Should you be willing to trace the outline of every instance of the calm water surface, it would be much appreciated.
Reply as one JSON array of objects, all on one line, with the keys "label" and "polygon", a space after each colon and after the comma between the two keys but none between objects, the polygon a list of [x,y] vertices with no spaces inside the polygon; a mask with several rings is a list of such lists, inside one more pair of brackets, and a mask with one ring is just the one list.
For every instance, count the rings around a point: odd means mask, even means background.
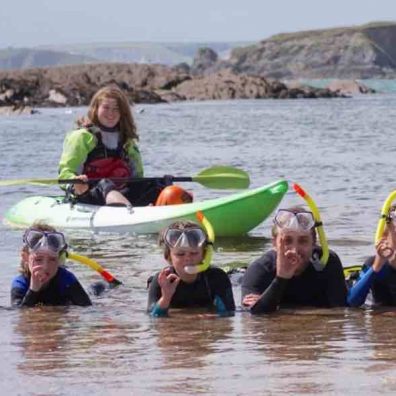
[{"label": "calm water surface", "polygon": [[[69,233],[69,242],[74,251],[93,257],[123,281],[124,285],[99,299],[89,308],[39,308],[24,310],[8,310],[10,283],[18,268],[21,232],[0,224],[0,315],[2,328],[0,332],[0,373],[2,393],[40,395],[87,394],[254,394],[334,394],[355,393],[376,394],[396,392],[396,315],[393,311],[335,310],[313,310],[283,311],[269,317],[253,317],[239,311],[233,319],[214,319],[202,312],[174,312],[168,319],[154,320],[145,315],[147,277],[162,267],[163,261],[155,237],[124,235],[102,235]],[[396,109],[396,95],[378,95],[351,99],[280,101],[246,101],[187,103],[136,107],[135,115],[141,137],[140,145],[147,175],[192,175],[213,164],[227,164],[244,168],[250,174],[253,188],[283,178],[301,183],[315,199],[320,207],[331,247],[338,252],[345,265],[359,263],[372,251],[372,242],[380,208],[388,193],[396,188],[394,172]],[[65,131],[72,128],[73,120],[86,109],[46,109],[38,115],[0,118],[0,178],[55,177]],[[221,266],[236,263],[247,264],[269,247],[270,224],[268,220],[245,238],[221,239],[216,244],[215,263]],[[57,188],[23,186],[0,189],[0,217],[15,202],[32,194],[57,193]],[[71,262],[71,267],[85,286],[100,278],[89,269]],[[208,190],[196,185],[188,184],[197,199],[214,197],[225,192]],[[290,192],[282,205],[298,204],[302,201]],[[236,301],[240,299],[239,286],[234,286]]]}]

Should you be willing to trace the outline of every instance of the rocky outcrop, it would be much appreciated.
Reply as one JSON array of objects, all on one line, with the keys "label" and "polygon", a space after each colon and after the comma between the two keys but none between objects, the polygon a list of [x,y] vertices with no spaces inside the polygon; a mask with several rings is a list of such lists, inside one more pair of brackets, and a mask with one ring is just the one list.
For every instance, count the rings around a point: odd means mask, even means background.
[{"label": "rocky outcrop", "polygon": [[341,94],[348,95],[364,94],[371,93],[375,93],[375,90],[368,87],[362,83],[355,80],[335,80],[328,84],[326,88],[334,92],[337,92]]},{"label": "rocky outcrop", "polygon": [[306,98],[329,97],[335,97],[339,95],[328,90],[311,88],[310,87],[289,89],[286,85],[278,81],[269,81],[261,77],[254,76],[250,76],[243,74],[238,75],[229,71],[225,71],[195,78],[184,82],[175,87],[173,91],[179,96],[187,100],[205,100],[248,99],[276,98],[278,99],[287,98]]},{"label": "rocky outcrop", "polygon": [[64,66],[64,67],[6,71],[0,72],[0,106],[13,105],[48,106],[74,106],[87,105],[95,92],[101,87],[108,84],[114,83],[120,86],[132,102],[157,103],[163,101],[159,95],[155,93],[155,89],[169,89],[191,77],[190,75],[162,65],[101,64],[97,65]]},{"label": "rocky outcrop", "polygon": [[269,78],[282,79],[297,79],[301,78],[312,79],[332,78],[345,79],[388,78],[396,78],[396,23],[375,23],[358,27],[342,28],[281,34],[266,39],[255,45],[234,49],[228,62],[220,61],[209,66],[211,71],[227,68],[237,73],[245,73]]},{"label": "rocky outcrop", "polygon": [[198,50],[194,58],[193,63],[191,68],[191,72],[193,75],[208,74],[212,72],[212,68],[218,61],[218,55],[215,51],[210,48],[205,47]]},{"label": "rocky outcrop", "polygon": [[21,105],[23,106],[0,106],[0,115],[10,116],[11,115],[21,115],[26,114],[28,115],[35,114],[39,113],[39,111],[29,106],[25,106]]},{"label": "rocky outcrop", "polygon": [[332,97],[337,95],[328,90],[310,89],[290,89],[278,81],[270,81],[258,76],[238,75],[228,70],[203,76],[195,77],[186,72],[186,68],[174,68],[158,65],[103,64],[97,65],[66,66],[57,68],[31,69],[24,71],[6,71],[0,72],[0,106],[6,106],[17,109],[25,108],[26,106],[37,107],[77,106],[88,105],[92,96],[99,88],[109,84],[116,84],[121,87],[131,102],[138,103],[154,103],[185,100],[266,98],[301,98]]}]

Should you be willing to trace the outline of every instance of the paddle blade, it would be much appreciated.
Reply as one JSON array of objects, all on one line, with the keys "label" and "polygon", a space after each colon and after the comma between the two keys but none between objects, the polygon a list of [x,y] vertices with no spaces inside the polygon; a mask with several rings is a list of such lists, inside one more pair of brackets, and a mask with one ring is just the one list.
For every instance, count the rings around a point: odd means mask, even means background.
[{"label": "paddle blade", "polygon": [[24,185],[28,184],[35,185],[49,185],[58,184],[58,179],[14,179],[12,180],[0,180],[0,187],[3,186],[7,186]]},{"label": "paddle blade", "polygon": [[244,189],[249,187],[250,182],[249,175],[245,171],[233,167],[225,166],[213,166],[202,171],[196,176],[192,178],[192,180],[199,183],[204,186],[209,188],[220,189]]}]

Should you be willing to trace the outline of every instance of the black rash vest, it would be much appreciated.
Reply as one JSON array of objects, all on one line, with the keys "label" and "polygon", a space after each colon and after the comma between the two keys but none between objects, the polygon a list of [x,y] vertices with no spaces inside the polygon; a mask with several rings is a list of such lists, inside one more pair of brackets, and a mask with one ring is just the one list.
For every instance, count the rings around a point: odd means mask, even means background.
[{"label": "black rash vest", "polygon": [[328,263],[322,271],[317,271],[311,263],[310,263],[303,273],[290,279],[281,278],[276,276],[276,250],[270,250],[261,257],[250,264],[246,272],[242,281],[242,299],[248,294],[260,294],[261,296],[254,306],[250,308],[251,313],[256,314],[273,312],[281,306],[300,306],[331,307],[346,306],[346,302],[347,290],[342,265],[339,258],[334,252],[330,251]]},{"label": "black rash vest", "polygon": [[[231,312],[235,311],[235,306],[231,284],[227,275],[222,269],[214,267],[209,267],[209,269],[198,274],[196,280],[192,283],[186,283],[181,280],[171,300],[170,308],[201,307],[214,307],[214,301],[216,296],[221,299],[227,311]],[[161,289],[158,283],[158,279],[159,273],[156,273],[152,279],[149,286],[148,297],[148,312],[152,312],[155,305],[161,296]],[[174,267],[170,267],[173,273],[175,273]]]}]

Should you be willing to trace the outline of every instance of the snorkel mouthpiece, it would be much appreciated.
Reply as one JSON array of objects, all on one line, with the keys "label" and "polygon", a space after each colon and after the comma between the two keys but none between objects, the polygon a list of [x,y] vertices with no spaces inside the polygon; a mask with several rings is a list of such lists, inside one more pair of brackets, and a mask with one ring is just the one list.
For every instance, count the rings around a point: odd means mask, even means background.
[{"label": "snorkel mouthpiece", "polygon": [[201,211],[196,213],[196,217],[203,226],[205,230],[208,237],[207,242],[205,254],[202,263],[197,265],[187,266],[184,267],[184,271],[189,274],[195,274],[206,271],[209,267],[212,259],[213,253],[213,244],[215,237],[213,227]]},{"label": "snorkel mouthpiece", "polygon": [[205,270],[200,270],[200,265],[189,265],[191,266],[186,266],[184,267],[184,271],[188,274],[192,275],[203,271]]}]

